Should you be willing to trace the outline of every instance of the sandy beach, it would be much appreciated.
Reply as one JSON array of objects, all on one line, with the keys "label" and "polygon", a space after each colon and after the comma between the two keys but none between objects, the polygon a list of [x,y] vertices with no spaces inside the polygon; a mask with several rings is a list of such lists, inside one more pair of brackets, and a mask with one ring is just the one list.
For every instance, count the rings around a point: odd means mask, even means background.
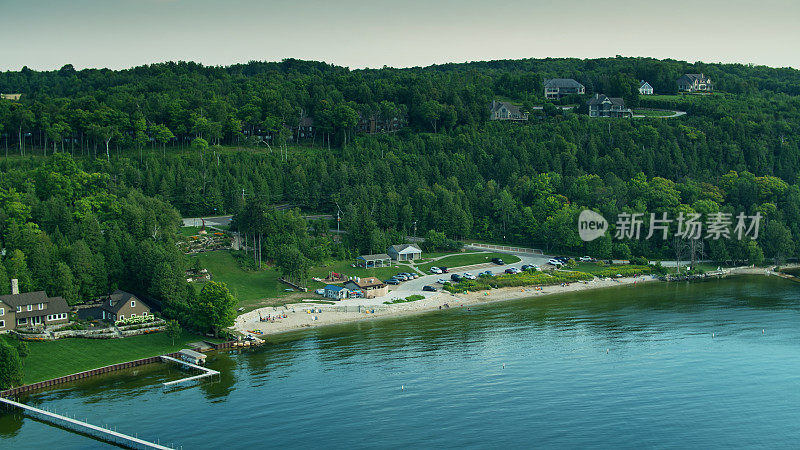
[{"label": "sandy beach", "polygon": [[[447,292],[426,293],[426,298],[417,301],[387,305],[382,302],[394,298],[391,294],[380,298],[370,299],[348,299],[332,305],[312,303],[299,303],[283,306],[262,308],[242,314],[237,318],[233,329],[246,335],[264,336],[315,327],[340,324],[351,322],[384,318],[395,318],[438,310],[444,308],[464,307],[525,298],[530,298],[555,294],[628,285],[632,287],[645,282],[658,281],[655,277],[647,275],[614,279],[597,279],[586,282],[575,282],[568,285],[555,285],[538,288],[530,287],[505,288],[464,294],[451,294]],[[260,319],[268,317],[275,319],[264,321]],[[252,332],[257,331],[264,334]]]}]

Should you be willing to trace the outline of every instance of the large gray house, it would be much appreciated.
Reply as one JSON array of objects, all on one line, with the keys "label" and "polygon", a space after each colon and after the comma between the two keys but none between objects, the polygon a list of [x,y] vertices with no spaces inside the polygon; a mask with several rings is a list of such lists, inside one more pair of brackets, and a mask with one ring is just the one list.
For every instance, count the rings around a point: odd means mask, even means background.
[{"label": "large gray house", "polygon": [[70,307],[62,297],[50,297],[43,291],[20,293],[17,279],[11,279],[12,294],[0,296],[0,332],[11,330],[21,327],[55,325],[69,322]]},{"label": "large gray house", "polygon": [[558,99],[567,95],[578,94],[585,94],[585,87],[574,79],[567,79],[557,78],[555,79],[550,79],[545,81],[544,86],[544,94],[546,99]]},{"label": "large gray house", "polygon": [[508,102],[503,102],[493,101],[490,108],[490,119],[495,120],[528,121],[528,114],[523,112],[519,107]]},{"label": "large gray house", "polygon": [[595,96],[587,102],[589,109],[589,117],[595,117],[618,118],[628,118],[632,117],[632,113],[631,109],[627,108],[622,98],[610,98],[602,94],[595,94]]},{"label": "large gray house", "polygon": [[699,74],[685,74],[677,80],[678,87],[679,91],[688,92],[709,92],[713,90],[713,84],[710,78],[701,73]]}]

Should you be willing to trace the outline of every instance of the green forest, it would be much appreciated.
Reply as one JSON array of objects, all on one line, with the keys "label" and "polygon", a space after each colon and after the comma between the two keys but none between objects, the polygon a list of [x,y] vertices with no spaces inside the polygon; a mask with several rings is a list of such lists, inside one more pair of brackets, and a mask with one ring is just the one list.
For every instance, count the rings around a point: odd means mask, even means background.
[{"label": "green forest", "polygon": [[[164,301],[167,311],[180,311],[197,295],[184,279],[185,259],[175,246],[180,216],[235,214],[234,225],[258,244],[252,263],[275,262],[286,276],[301,277],[316,261],[381,251],[409,234],[443,233],[447,239],[514,243],[556,252],[628,259],[634,256],[675,259],[674,241],[599,239],[586,244],[577,236],[577,215],[586,207],[611,218],[621,212],[760,213],[765,217],[758,239],[706,241],[700,256],[731,265],[797,257],[800,231],[800,70],[733,64],[693,64],[680,61],[617,57],[605,59],[538,59],[438,65],[423,68],[351,70],[319,62],[290,60],[210,67],[188,62],[155,64],[124,70],[62,68],[53,72],[21,71],[0,73],[0,93],[22,93],[20,101],[0,100],[0,232],[4,252],[0,266],[0,293],[9,292],[9,278],[18,278],[23,290],[43,289],[77,303],[118,287]],[[630,106],[687,111],[680,118],[596,119],[587,117],[582,106],[594,92],[623,97]],[[586,86],[586,95],[563,98],[555,103],[579,105],[566,112],[543,98],[543,81],[554,77],[575,79]],[[341,245],[325,232],[336,223],[309,224],[297,213],[275,213],[269,205],[291,204],[306,212],[343,215]],[[531,113],[530,121],[519,123],[489,121],[489,104],[495,99],[509,99]],[[703,73],[714,79],[715,93],[708,95],[677,95],[676,80],[684,73]],[[404,124],[397,132],[368,134],[359,125],[365,116]],[[639,80],[647,80],[661,96],[638,96]],[[300,135],[298,126],[305,117],[313,119],[313,132]]]}]

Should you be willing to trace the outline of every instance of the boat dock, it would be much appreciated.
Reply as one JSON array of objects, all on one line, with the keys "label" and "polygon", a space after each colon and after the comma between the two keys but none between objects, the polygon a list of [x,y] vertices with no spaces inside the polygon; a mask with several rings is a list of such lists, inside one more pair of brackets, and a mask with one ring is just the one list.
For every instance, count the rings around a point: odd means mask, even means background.
[{"label": "boat dock", "polygon": [[162,383],[164,387],[169,386],[181,383],[203,378],[215,375],[219,375],[220,372],[197,365],[190,363],[189,362],[171,357],[170,356],[162,355],[161,357],[162,361],[168,362],[174,362],[191,368],[200,370],[205,373],[189,377]]},{"label": "boat dock", "polygon": [[0,402],[9,406],[19,408],[23,410],[28,414],[42,421],[92,436],[106,442],[127,448],[136,449],[170,449],[174,447],[163,446],[159,443],[154,443],[99,426],[94,425],[72,418],[30,406],[5,398],[0,397]]}]

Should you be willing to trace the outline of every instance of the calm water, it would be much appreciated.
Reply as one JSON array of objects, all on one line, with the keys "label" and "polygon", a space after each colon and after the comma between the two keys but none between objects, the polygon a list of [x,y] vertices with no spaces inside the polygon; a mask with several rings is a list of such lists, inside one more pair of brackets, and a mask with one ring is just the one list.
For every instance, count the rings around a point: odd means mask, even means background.
[{"label": "calm water", "polygon": [[[165,393],[159,383],[181,376],[179,370],[156,365],[31,395],[25,402],[71,413],[95,423],[116,425],[119,431],[188,448],[226,448],[503,447],[727,447],[732,446],[797,447],[800,440],[800,285],[781,280],[753,277],[703,283],[628,287],[438,312],[400,321],[379,321],[286,335],[259,350],[211,356],[209,366],[223,373],[221,380]],[[17,416],[0,417],[0,448],[99,448],[102,443]]]}]

